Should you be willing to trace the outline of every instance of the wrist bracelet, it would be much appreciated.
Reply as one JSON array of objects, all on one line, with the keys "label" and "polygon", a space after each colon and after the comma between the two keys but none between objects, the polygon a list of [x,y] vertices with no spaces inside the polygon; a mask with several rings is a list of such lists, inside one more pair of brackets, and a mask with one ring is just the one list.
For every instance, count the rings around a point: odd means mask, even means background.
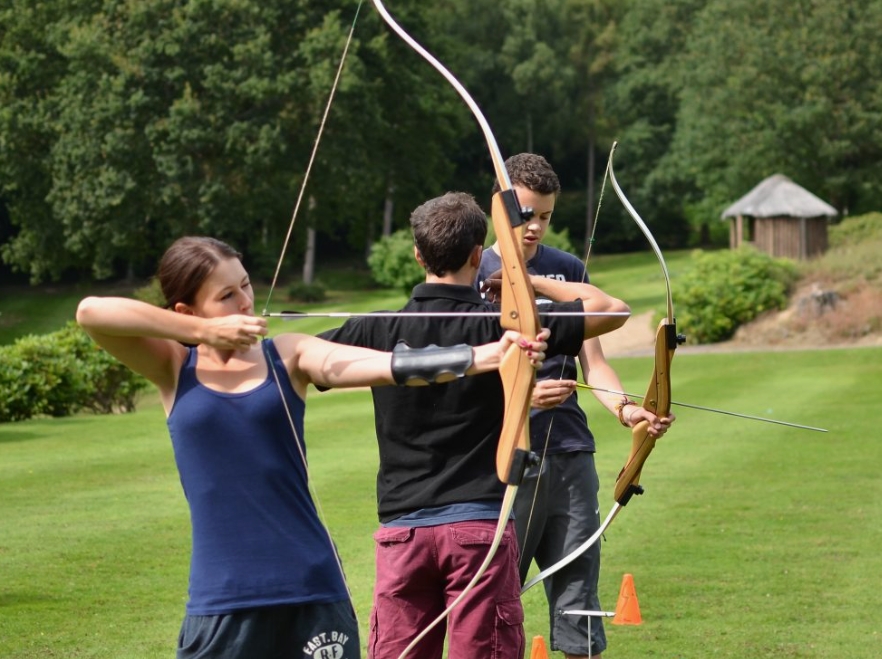
[{"label": "wrist bracelet", "polygon": [[616,405],[616,409],[619,420],[621,424],[625,427],[629,427],[630,417],[626,423],[623,415],[623,411],[626,406],[637,405],[635,401],[631,400],[626,397],[624,397],[621,402]]}]

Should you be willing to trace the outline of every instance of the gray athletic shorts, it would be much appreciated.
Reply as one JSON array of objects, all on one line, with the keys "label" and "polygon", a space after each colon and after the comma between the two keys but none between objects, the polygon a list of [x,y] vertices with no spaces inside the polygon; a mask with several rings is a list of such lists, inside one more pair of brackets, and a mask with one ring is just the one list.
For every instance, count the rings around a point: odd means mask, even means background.
[{"label": "gray athletic shorts", "polygon": [[[523,582],[534,558],[540,569],[548,567],[583,543],[599,528],[600,520],[598,497],[599,486],[593,452],[573,452],[545,456],[540,477],[538,466],[530,467],[518,491],[515,506],[515,519],[521,551],[520,573]],[[601,610],[597,589],[600,567],[600,545],[599,541],[577,559],[542,582],[549,603],[551,648],[575,655],[590,655],[603,653],[607,645],[602,618],[566,615],[561,614],[566,610]]]},{"label": "gray athletic shorts", "polygon": [[177,659],[360,659],[360,647],[357,622],[350,601],[326,604],[287,605],[237,611],[227,614],[204,616],[187,615],[183,622],[178,642]]}]

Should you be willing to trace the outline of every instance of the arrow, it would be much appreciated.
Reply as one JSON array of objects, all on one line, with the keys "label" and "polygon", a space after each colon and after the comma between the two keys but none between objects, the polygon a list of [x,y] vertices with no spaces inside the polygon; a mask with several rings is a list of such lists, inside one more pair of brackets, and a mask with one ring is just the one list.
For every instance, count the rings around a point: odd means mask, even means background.
[{"label": "arrow", "polygon": [[[716,413],[752,420],[819,432],[829,432],[826,429],[768,418],[724,410],[687,403],[679,402],[672,400],[670,404],[693,409]],[[643,399],[644,396],[597,387],[582,383],[577,383],[576,386],[580,388],[627,396],[628,398]]]}]

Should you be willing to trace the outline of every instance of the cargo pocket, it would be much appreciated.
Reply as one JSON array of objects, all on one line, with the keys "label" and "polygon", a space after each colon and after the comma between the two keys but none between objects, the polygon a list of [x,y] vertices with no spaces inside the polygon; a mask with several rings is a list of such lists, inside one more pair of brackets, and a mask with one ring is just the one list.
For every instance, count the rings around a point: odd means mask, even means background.
[{"label": "cargo pocket", "polygon": [[375,543],[377,576],[378,580],[388,579],[395,582],[395,575],[405,571],[409,562],[408,552],[412,546],[411,540],[414,536],[414,529],[405,527],[385,527],[377,530],[373,536]]},{"label": "cargo pocket", "polygon": [[497,602],[496,609],[497,614],[494,633],[493,654],[493,659],[509,659],[523,657],[526,649],[525,635],[523,627],[524,613],[520,599],[514,599]]}]

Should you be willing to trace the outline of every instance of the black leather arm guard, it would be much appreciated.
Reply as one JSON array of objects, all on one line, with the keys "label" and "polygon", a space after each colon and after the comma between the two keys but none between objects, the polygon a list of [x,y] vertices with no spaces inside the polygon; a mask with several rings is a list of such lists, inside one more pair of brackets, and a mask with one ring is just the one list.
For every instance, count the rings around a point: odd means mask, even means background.
[{"label": "black leather arm guard", "polygon": [[464,344],[448,347],[442,347],[432,344],[423,348],[412,349],[402,340],[392,350],[391,367],[392,375],[397,385],[420,385],[442,383],[464,376],[475,359],[472,347]]}]

